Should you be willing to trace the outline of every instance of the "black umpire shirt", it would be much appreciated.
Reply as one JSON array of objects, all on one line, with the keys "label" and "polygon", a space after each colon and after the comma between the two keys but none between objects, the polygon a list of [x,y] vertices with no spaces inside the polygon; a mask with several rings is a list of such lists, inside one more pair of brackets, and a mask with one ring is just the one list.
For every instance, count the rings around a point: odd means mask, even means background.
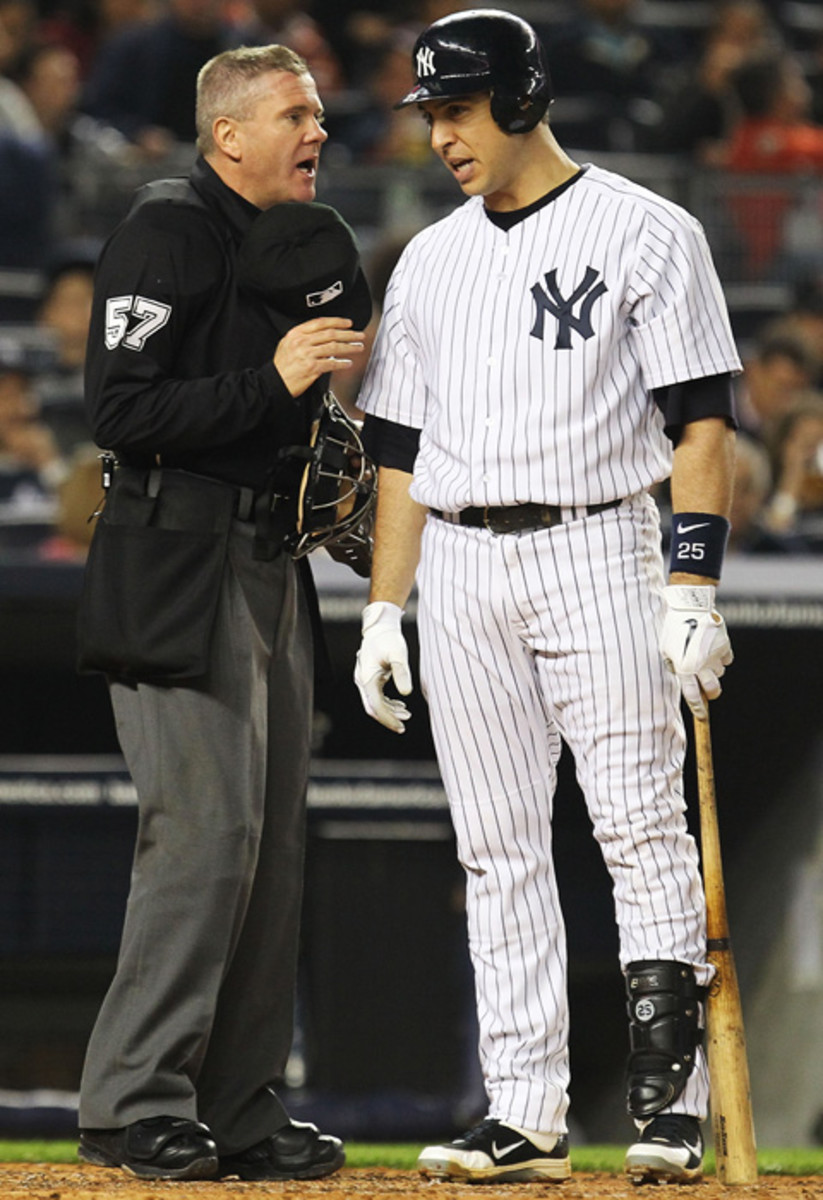
[{"label": "black umpire shirt", "polygon": [[151,184],[137,193],[133,208],[104,245],[97,271],[86,370],[86,406],[95,441],[127,465],[181,468],[262,491],[280,446],[307,442],[309,418],[303,398],[292,399],[271,360],[285,325],[256,298],[239,289],[235,272],[238,247],[260,210],[226,186],[201,157],[190,173],[190,187],[184,179]]}]

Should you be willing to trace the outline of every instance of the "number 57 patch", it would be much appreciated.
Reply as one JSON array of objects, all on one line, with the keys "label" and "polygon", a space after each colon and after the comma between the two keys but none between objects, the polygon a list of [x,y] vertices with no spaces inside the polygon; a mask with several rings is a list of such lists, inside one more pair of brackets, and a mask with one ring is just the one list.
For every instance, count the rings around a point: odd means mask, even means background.
[{"label": "number 57 patch", "polygon": [[[105,326],[105,346],[111,351],[122,345],[129,349],[139,351],[143,349],[148,338],[167,323],[172,311],[171,306],[139,295],[126,295],[107,299],[106,303]],[[130,317],[133,318],[130,329]]]}]

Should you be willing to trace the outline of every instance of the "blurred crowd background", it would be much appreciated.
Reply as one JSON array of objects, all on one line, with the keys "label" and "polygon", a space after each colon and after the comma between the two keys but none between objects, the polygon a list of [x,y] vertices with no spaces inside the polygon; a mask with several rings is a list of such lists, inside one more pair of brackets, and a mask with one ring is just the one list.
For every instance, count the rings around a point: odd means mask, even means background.
[{"label": "blurred crowd background", "polygon": [[[83,561],[100,493],[100,470],[82,413],[82,377],[95,262],[103,241],[127,208],[134,188],[150,179],[186,172],[194,158],[194,96],[197,71],[216,52],[241,44],[285,43],[305,57],[320,88],[330,139],[323,152],[317,199],[337,206],[357,232],[375,299],[374,331],[390,269],[411,234],[461,201],[460,190],[430,155],[425,124],[415,110],[392,108],[412,83],[410,50],[419,31],[440,15],[480,4],[438,0],[0,0],[0,561]],[[560,142],[579,160],[613,167],[689,208],[705,224],[747,369],[737,383],[741,427],[730,551],[740,554],[805,555],[823,552],[823,3],[817,0],[526,0],[499,5],[530,19],[544,40],[557,93],[550,120]],[[340,399],[354,407],[358,378],[337,376]]]}]

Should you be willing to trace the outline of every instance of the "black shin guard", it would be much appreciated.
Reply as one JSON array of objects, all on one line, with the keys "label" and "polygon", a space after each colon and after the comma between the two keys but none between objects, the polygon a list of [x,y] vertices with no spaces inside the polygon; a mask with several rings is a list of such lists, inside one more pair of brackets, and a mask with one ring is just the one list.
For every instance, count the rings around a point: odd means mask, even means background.
[{"label": "black shin guard", "polygon": [[649,1118],[669,1105],[680,1095],[694,1067],[696,1050],[702,1039],[701,1002],[706,990],[697,986],[693,967],[683,963],[670,961],[642,961],[629,964],[626,971],[626,981],[630,1027],[630,1051],[627,1075],[627,1103],[629,1115],[639,1119]]}]

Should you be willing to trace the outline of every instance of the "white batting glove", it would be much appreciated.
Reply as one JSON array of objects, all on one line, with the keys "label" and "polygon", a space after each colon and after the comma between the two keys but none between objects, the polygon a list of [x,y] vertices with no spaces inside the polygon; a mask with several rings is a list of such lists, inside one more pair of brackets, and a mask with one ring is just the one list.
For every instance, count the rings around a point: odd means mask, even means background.
[{"label": "white batting glove", "polygon": [[408,648],[401,629],[402,609],[391,602],[374,602],[366,605],[362,615],[362,641],[357,656],[354,677],[366,712],[389,729],[397,733],[404,733],[404,723],[412,715],[402,701],[387,697],[384,693],[384,685],[391,677],[398,692],[407,696],[412,690],[412,682],[408,659]]},{"label": "white batting glove", "polygon": [[734,657],[724,619],[714,606],[716,590],[714,586],[670,585],[663,589],[666,608],[660,639],[660,647],[666,667],[678,676],[685,700],[696,717],[705,720],[707,715],[703,692],[708,699],[716,699],[721,693],[720,678]]}]

